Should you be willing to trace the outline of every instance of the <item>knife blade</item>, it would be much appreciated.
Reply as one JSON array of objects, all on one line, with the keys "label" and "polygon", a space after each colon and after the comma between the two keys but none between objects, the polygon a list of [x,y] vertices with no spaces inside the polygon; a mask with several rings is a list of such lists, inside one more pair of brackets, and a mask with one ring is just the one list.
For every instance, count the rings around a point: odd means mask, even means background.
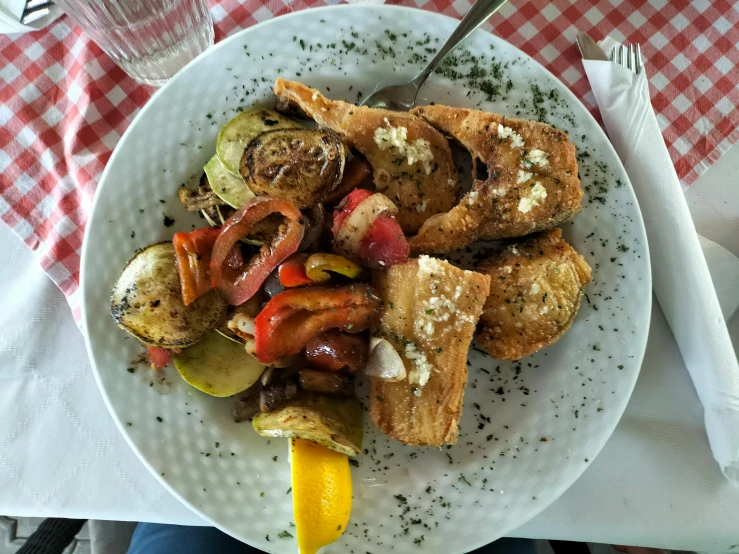
[{"label": "knife blade", "polygon": [[581,55],[583,59],[609,61],[608,57],[599,46],[587,33],[579,32],[577,35],[576,39]]}]

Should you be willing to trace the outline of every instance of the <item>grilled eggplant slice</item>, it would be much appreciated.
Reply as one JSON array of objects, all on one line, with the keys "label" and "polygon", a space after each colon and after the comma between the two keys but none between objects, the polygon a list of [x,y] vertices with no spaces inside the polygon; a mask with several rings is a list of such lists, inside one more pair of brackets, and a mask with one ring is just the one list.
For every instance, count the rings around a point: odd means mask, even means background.
[{"label": "grilled eggplant slice", "polygon": [[281,129],[298,129],[302,127],[299,123],[271,109],[256,108],[241,113],[226,124],[221,130],[218,136],[216,148],[216,154],[225,169],[235,176],[239,176],[239,166],[244,150],[251,140],[266,131]]},{"label": "grilled eggplant slice", "polygon": [[337,133],[328,130],[288,129],[269,131],[261,134],[251,141],[244,152],[241,162],[241,174],[255,194],[289,200],[301,209],[322,202],[332,194],[341,184],[348,151]]},{"label": "grilled eggplant slice", "polygon": [[210,291],[187,306],[183,304],[173,245],[169,241],[148,246],[136,254],[126,265],[113,288],[111,296],[111,315],[118,325],[146,344],[166,348],[183,348],[196,343],[221,323],[227,311],[228,304],[216,291]]},{"label": "grilled eggplant slice", "polygon": [[356,397],[342,397],[335,395],[329,396],[308,391],[300,391],[296,397],[285,404],[282,408],[270,413],[262,413],[254,417],[252,424],[257,434],[268,437],[281,437],[306,439],[330,449],[351,456],[357,456],[361,451],[363,430],[361,405]]},{"label": "grilled eggplant slice", "polygon": [[208,163],[204,166],[204,170],[213,193],[224,202],[234,208],[238,209],[252,199],[255,195],[241,177],[233,175],[224,168],[217,156],[214,155]]}]

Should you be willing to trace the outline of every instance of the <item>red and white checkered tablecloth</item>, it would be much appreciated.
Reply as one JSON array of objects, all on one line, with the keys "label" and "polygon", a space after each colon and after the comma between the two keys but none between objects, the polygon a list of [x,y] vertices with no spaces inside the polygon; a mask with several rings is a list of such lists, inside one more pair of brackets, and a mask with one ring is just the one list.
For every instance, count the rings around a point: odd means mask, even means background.
[{"label": "red and white checkered tablecloth", "polygon": [[[41,31],[15,37],[0,36],[0,218],[36,252],[41,265],[67,296],[75,314],[79,316],[78,284],[83,233],[96,185],[116,143],[139,110],[149,98],[154,89],[136,84],[65,17]],[[640,43],[648,64],[653,104],[678,174],[687,187],[739,138],[739,0],[511,0],[491,20],[496,33],[538,60],[570,87],[595,114],[595,104],[573,39],[577,31],[585,31],[598,40],[609,34],[616,40]],[[216,40],[261,21],[292,11],[332,3],[336,0],[210,0],[216,28]],[[458,17],[470,8],[470,0],[389,0],[393,4],[409,5]]]}]

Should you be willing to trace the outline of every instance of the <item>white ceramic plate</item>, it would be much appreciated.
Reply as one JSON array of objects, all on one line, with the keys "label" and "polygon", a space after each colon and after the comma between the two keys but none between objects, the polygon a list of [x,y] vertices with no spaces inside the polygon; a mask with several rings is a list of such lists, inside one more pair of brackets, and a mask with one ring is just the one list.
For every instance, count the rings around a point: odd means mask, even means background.
[{"label": "white ceramic plate", "polygon": [[[423,101],[482,108],[507,115],[543,119],[569,132],[578,149],[584,196],[582,212],[564,228],[567,237],[593,268],[594,281],[586,288],[587,298],[570,332],[555,345],[517,363],[499,363],[476,351],[470,353],[470,372],[458,445],[444,450],[412,448],[388,440],[366,423],[365,452],[354,471],[354,506],[348,531],[325,552],[467,552],[516,529],[562,494],[598,454],[620,418],[638,375],[647,337],[652,296],[646,237],[636,199],[619,160],[596,122],[567,88],[535,62],[497,37],[478,31],[451,62],[458,79],[434,76],[422,91]],[[143,349],[115,325],[109,314],[109,293],[118,273],[136,249],[205,223],[179,206],[177,189],[197,174],[214,151],[217,132],[239,107],[272,102],[271,85],[277,76],[299,79],[333,97],[353,100],[372,91],[378,81],[409,79],[457,23],[450,18],[408,8],[355,6],[309,10],[256,25],[224,41],[191,64],[153,97],[124,135],[109,162],[98,189],[85,240],[82,263],[83,313],[88,347],[99,386],[122,433],[147,466],[171,492],[207,520],[233,536],[269,552],[296,552],[295,539],[277,537],[284,529],[294,534],[286,440],[258,438],[248,423],[234,424],[229,400],[210,398],[186,385],[172,369],[159,384],[145,366],[131,364]],[[165,216],[176,220],[169,228],[164,225]]]}]

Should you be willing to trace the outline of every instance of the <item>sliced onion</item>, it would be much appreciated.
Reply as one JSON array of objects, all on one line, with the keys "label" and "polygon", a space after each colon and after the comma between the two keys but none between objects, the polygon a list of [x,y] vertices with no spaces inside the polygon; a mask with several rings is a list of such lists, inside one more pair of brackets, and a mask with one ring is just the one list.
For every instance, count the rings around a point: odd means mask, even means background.
[{"label": "sliced onion", "polygon": [[406,369],[402,359],[391,343],[385,339],[374,337],[370,337],[370,350],[364,372],[368,376],[390,382],[400,381],[406,378]]},{"label": "sliced onion", "polygon": [[360,243],[376,219],[385,214],[395,214],[399,210],[391,200],[381,193],[376,193],[364,200],[354,209],[343,224],[334,242],[335,251],[348,257],[356,257],[360,249]]}]

